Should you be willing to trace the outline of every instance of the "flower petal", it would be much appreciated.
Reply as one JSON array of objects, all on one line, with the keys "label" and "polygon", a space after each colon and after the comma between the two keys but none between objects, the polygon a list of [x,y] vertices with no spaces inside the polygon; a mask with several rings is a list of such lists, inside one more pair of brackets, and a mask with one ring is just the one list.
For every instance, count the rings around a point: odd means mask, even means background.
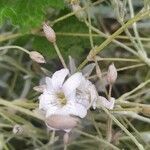
[{"label": "flower petal", "polygon": [[80,118],[84,118],[85,117],[87,113],[87,109],[82,105],[74,102],[69,102],[69,103],[60,109],[58,110],[57,111],[58,114],[67,115],[68,114],[80,117]]},{"label": "flower petal", "polygon": [[52,105],[47,109],[46,116],[47,117],[48,117],[52,115],[57,114],[57,110],[59,110],[57,105]]},{"label": "flower petal", "polygon": [[55,114],[53,115],[52,115],[46,118],[45,121],[48,126],[55,129],[63,130],[70,129],[74,128],[78,124],[79,120],[77,117],[75,117],[68,115],[59,115]]},{"label": "flower petal", "polygon": [[45,79],[46,85],[46,91],[50,92],[53,91],[52,79],[50,77],[46,77]]},{"label": "flower petal", "polygon": [[55,72],[52,77],[52,83],[53,87],[56,91],[61,89],[59,88],[62,88],[62,85],[66,77],[69,73],[69,70],[67,69],[62,69],[60,70]]},{"label": "flower petal", "polygon": [[98,107],[100,105],[102,105],[108,109],[112,110],[114,107],[115,100],[112,96],[110,99],[110,101],[108,101],[105,97],[99,96],[97,102]]},{"label": "flower petal", "polygon": [[76,73],[73,75],[68,79],[67,80],[64,84],[63,86],[63,90],[66,97],[70,95],[80,84],[83,76],[82,77],[82,73],[78,73],[80,72]]},{"label": "flower petal", "polygon": [[55,95],[46,93],[42,94],[39,96],[39,109],[46,111],[50,108],[51,108],[51,106],[55,105],[53,104],[56,98]]},{"label": "flower petal", "polygon": [[76,108],[74,114],[72,115],[79,116],[80,118],[84,118],[87,114],[87,109],[82,105],[77,103],[76,102],[75,107]]}]

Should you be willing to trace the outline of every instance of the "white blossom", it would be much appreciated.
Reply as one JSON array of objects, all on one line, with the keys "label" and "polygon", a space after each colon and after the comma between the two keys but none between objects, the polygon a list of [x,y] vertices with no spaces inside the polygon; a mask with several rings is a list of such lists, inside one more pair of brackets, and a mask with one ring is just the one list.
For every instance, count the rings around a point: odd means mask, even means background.
[{"label": "white blossom", "polygon": [[53,74],[52,78],[48,77],[46,77],[46,86],[43,92],[40,96],[39,99],[39,109],[42,110],[46,113],[46,118],[50,117],[52,115],[62,115],[66,116],[71,115],[83,118],[86,116],[87,112],[87,108],[82,104],[78,103],[76,96],[77,89],[81,83],[81,82],[83,78],[82,73],[77,72],[71,76],[65,81],[65,79],[69,74],[69,70],[67,69],[62,69],[58,71],[57,71]]},{"label": "white blossom", "polygon": [[[102,105],[107,108],[109,109],[113,109],[114,105],[114,99],[112,98],[111,97],[110,102],[106,99],[103,97],[99,96],[94,85],[81,74],[83,73],[78,72],[70,76],[69,71],[68,69],[62,69],[58,71],[57,71],[53,74],[51,78],[46,76],[44,86],[40,85],[40,92],[43,92],[42,93],[39,97],[39,108],[45,115],[45,120],[47,127],[51,130],[63,130],[67,132],[70,132],[73,127],[77,126],[78,121],[79,123],[79,118],[83,118],[87,115],[87,111],[92,105],[94,109],[99,106],[97,105]],[[69,76],[68,78],[66,77]]]}]

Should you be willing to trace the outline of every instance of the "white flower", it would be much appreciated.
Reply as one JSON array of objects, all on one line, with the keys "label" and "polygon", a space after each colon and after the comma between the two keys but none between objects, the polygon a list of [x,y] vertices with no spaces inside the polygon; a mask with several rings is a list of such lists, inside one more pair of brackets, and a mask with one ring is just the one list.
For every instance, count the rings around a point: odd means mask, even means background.
[{"label": "white flower", "polygon": [[97,99],[98,98],[98,94],[94,85],[88,80],[84,77],[83,76],[82,81],[80,85],[77,89],[77,99],[78,103],[82,104],[83,105],[88,109],[90,108]]},{"label": "white flower", "polygon": [[87,112],[87,111],[86,107],[85,107],[76,101],[76,91],[81,82],[83,77],[81,73],[76,73],[70,77],[65,81],[64,81],[67,76],[69,73],[68,69],[62,69],[58,71],[57,71],[53,74],[52,78],[46,77],[46,87],[44,90],[43,94],[40,95],[39,100],[40,100],[39,105],[39,109],[40,109],[46,112],[46,117],[48,117],[54,114],[61,115],[72,115],[77,116],[81,118],[83,118],[86,116]]}]

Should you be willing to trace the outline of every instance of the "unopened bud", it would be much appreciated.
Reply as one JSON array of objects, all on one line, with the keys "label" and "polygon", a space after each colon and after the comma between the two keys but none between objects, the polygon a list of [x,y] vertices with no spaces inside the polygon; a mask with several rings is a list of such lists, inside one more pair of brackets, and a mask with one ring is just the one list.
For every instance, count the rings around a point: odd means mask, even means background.
[{"label": "unopened bud", "polygon": [[39,85],[41,86],[37,86],[33,87],[33,91],[34,90],[38,92],[42,93],[46,87],[46,85]]},{"label": "unopened bud", "polygon": [[67,133],[65,133],[63,137],[63,140],[64,144],[68,144],[69,142],[69,134]]},{"label": "unopened bud", "polygon": [[20,125],[16,124],[13,128],[13,133],[15,134],[19,134],[19,135],[23,133],[23,127]]},{"label": "unopened bud", "polygon": [[73,12],[75,12],[75,16],[80,20],[84,20],[86,17],[86,15],[84,11],[82,10],[80,9],[82,9],[80,5],[78,4],[73,4],[72,7]]},{"label": "unopened bud", "polygon": [[34,61],[38,63],[46,63],[46,62],[43,56],[41,56],[43,55],[36,51],[31,51],[29,54],[30,58]]},{"label": "unopened bud", "polygon": [[79,121],[80,120],[76,117],[74,117],[67,115],[52,115],[48,117],[47,116],[45,123],[46,121],[47,126],[49,126],[53,128],[61,130],[70,129],[75,128],[73,127],[77,126],[77,124]]},{"label": "unopened bud", "polygon": [[148,107],[143,107],[142,112],[144,115],[149,116],[150,116],[150,108]]},{"label": "unopened bud", "polygon": [[111,64],[108,69],[107,76],[107,80],[109,84],[114,84],[117,78],[117,70],[115,66],[113,65],[115,64]]},{"label": "unopened bud", "polygon": [[48,40],[49,41],[53,43],[56,41],[56,36],[55,32],[51,27],[44,23],[43,28],[43,32],[44,30],[45,35]]}]

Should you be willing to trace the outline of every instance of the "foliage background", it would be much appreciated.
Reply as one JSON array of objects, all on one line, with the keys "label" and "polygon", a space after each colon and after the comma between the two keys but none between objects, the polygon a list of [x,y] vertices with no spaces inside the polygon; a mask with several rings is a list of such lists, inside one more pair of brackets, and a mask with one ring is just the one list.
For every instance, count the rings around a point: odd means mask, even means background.
[{"label": "foliage background", "polygon": [[[31,51],[36,50],[43,54],[48,63],[41,66],[48,69],[47,75],[63,67],[62,66],[52,44],[47,41],[42,32],[42,25],[45,21],[52,25],[57,35],[57,43],[67,63],[69,63],[68,58],[69,55],[75,59],[77,66],[86,58],[91,48],[89,37],[89,30],[84,21],[80,21],[74,14],[61,20],[58,19],[71,13],[71,7],[69,1],[55,0],[0,0],[0,46],[16,45],[27,49]],[[1,97],[0,104],[0,149],[10,150],[25,149],[62,149],[63,145],[62,138],[63,133],[48,133],[44,124],[41,120],[34,116],[33,110],[37,107],[38,102],[37,99],[39,94],[32,90],[35,85],[38,85],[39,80],[45,76],[39,65],[29,59],[27,55],[16,49],[6,49],[0,52],[0,93]],[[137,29],[139,34],[139,38],[142,43],[146,57],[144,59],[127,51],[123,48],[111,42],[109,45],[100,52],[98,56],[106,59],[99,61],[99,65],[103,73],[107,71],[107,67],[111,62],[115,62],[119,74],[117,82],[114,86],[112,95],[118,99],[125,94],[139,86],[139,89],[124,98],[131,103],[127,104],[117,102],[118,107],[110,113],[118,119],[122,124],[144,147],[144,149],[149,149],[150,139],[150,129],[149,125],[150,121],[149,117],[150,111],[149,101],[150,97],[149,92],[149,82],[150,78],[149,65],[144,61],[149,60],[150,50],[149,38],[150,28],[150,24],[149,17],[143,18],[137,24]],[[99,148],[109,149],[109,145],[106,140],[106,127],[108,116],[102,109],[95,110],[91,110],[86,119],[83,120],[81,125],[71,135],[71,142],[67,149],[101,149]],[[121,24],[118,17],[125,13],[124,23],[131,19],[130,9],[128,4],[130,0],[100,0],[96,6],[91,4],[97,1],[84,0],[80,0],[82,7],[89,5],[90,9],[85,10],[90,14],[92,25],[101,31],[106,34],[112,34],[120,28],[124,24]],[[113,137],[112,144],[121,149],[137,149],[137,147],[130,137],[124,133],[122,129],[119,128],[117,124],[113,122]],[[130,37],[125,31],[115,39],[131,48],[139,54],[138,47],[140,47],[137,36],[135,34],[133,26],[129,26],[128,31],[134,37]],[[142,8],[149,10],[149,0],[132,0],[132,5],[136,15]],[[105,41],[104,37],[93,32],[93,37],[94,45],[100,45]],[[21,135],[13,134],[12,130],[15,124],[20,124],[24,131]],[[91,78],[91,80],[97,87],[101,95],[104,95],[104,91],[100,87],[99,82],[97,78]],[[7,102],[6,105],[2,104],[3,98]],[[126,116],[122,113],[124,111],[128,112]],[[96,76],[95,69],[92,75]],[[128,59],[128,61],[123,61],[123,59]],[[136,44],[133,44],[135,38]],[[123,58],[121,61],[117,58]]]}]

